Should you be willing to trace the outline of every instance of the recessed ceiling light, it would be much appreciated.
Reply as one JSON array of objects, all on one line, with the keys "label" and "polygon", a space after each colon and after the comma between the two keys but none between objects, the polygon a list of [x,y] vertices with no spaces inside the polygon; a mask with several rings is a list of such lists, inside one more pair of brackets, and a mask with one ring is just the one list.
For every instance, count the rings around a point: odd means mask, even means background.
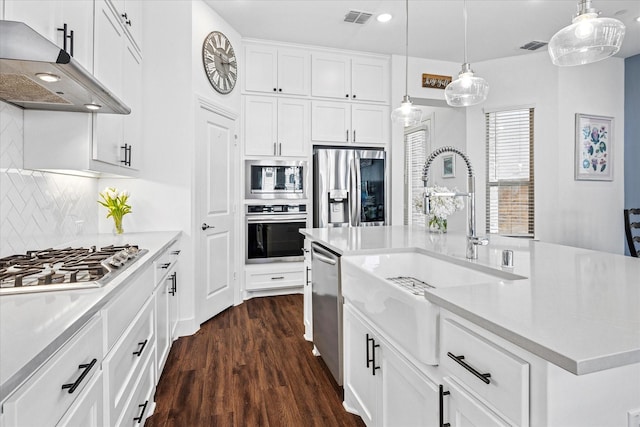
[{"label": "recessed ceiling light", "polygon": [[98,104],[86,104],[84,105],[87,109],[92,110],[98,110],[103,107],[102,106]]},{"label": "recessed ceiling light", "polygon": [[37,77],[43,81],[48,82],[50,83],[59,81],[61,78],[57,75],[49,73],[36,73],[36,77]]},{"label": "recessed ceiling light", "polygon": [[382,23],[390,21],[392,19],[392,15],[388,13],[383,13],[379,15],[376,17],[377,21],[382,22]]}]

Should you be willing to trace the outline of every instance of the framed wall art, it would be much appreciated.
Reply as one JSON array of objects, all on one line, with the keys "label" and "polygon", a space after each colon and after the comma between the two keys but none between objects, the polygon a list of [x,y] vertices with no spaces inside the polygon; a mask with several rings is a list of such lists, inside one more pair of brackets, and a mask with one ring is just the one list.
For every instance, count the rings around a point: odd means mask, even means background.
[{"label": "framed wall art", "polygon": [[577,113],[575,119],[575,180],[592,180],[609,181],[613,180],[613,161],[612,157],[613,145],[613,118],[609,117],[592,115]]},{"label": "framed wall art", "polygon": [[443,165],[442,174],[442,178],[451,178],[455,177],[455,158],[453,154],[447,155],[442,156],[442,167]]}]

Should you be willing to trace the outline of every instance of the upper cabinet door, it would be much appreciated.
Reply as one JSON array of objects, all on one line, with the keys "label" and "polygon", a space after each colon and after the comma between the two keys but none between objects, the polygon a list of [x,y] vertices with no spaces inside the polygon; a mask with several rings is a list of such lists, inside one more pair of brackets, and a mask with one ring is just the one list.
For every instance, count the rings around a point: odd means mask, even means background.
[{"label": "upper cabinet door", "polygon": [[[93,71],[93,1],[63,0],[59,1],[47,0],[42,1],[8,0],[5,3],[5,19],[8,20],[24,22],[43,36],[50,40],[62,49],[66,47],[66,51],[88,71]],[[66,41],[64,27],[67,26],[66,35]]]},{"label": "upper cabinet door", "polygon": [[363,144],[383,144],[390,140],[389,130],[390,124],[390,115],[388,107],[379,105],[359,104],[354,103],[351,107],[351,117],[352,135],[351,142]]},{"label": "upper cabinet door", "polygon": [[281,156],[286,156],[303,157],[307,155],[308,142],[310,138],[310,101],[302,99],[278,98],[278,154]]},{"label": "upper cabinet door", "polygon": [[245,91],[251,91],[277,93],[278,86],[277,77],[277,48],[269,46],[258,46],[248,45],[245,49],[245,66],[244,70],[245,76]]},{"label": "upper cabinet door", "polygon": [[245,155],[262,155],[273,156],[277,155],[278,146],[277,137],[277,98],[273,97],[246,96],[244,99],[244,125]]},{"label": "upper cabinet door", "polygon": [[279,48],[275,46],[257,45],[247,45],[245,49],[245,91],[292,95],[309,95],[310,77],[310,64],[309,53],[300,49]]},{"label": "upper cabinet door", "polygon": [[311,140],[319,142],[324,142],[347,143],[351,141],[351,106],[349,103],[316,101],[312,101],[312,131]]},{"label": "upper cabinet door", "polygon": [[351,65],[351,87],[352,91],[351,96],[353,100],[384,102],[389,102],[389,86],[390,82],[389,61],[385,59],[371,58],[353,58]]},{"label": "upper cabinet door", "polygon": [[278,68],[277,72],[278,78],[278,93],[290,95],[309,95],[310,81],[310,56],[308,52],[300,49],[278,49]]},{"label": "upper cabinet door", "polygon": [[312,96],[345,99],[351,99],[351,70],[349,57],[335,54],[314,53],[312,56]]}]

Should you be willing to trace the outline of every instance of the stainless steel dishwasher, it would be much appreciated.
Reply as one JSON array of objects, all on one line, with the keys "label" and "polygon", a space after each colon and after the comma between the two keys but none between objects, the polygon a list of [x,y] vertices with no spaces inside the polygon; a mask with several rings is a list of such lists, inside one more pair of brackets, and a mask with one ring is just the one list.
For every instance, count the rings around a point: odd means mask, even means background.
[{"label": "stainless steel dishwasher", "polygon": [[340,265],[340,255],[313,241],[311,245],[312,259],[312,305],[313,327],[313,340],[315,348],[320,355],[334,377],[339,386],[343,385],[342,336],[342,303]]}]

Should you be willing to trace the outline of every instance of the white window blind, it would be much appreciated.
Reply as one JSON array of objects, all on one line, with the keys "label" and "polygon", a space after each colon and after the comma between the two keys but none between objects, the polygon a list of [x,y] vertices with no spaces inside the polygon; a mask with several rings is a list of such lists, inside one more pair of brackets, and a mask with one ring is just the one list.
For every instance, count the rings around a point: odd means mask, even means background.
[{"label": "white window blind", "polygon": [[429,131],[430,123],[430,119],[420,125],[406,129],[404,137],[405,145],[404,190],[405,194],[404,221],[404,225],[425,225],[425,216],[422,210],[423,183],[422,178],[422,169],[428,153],[430,145],[430,135]]},{"label": "white window blind", "polygon": [[534,108],[529,108],[486,113],[486,150],[487,176],[486,233],[514,236],[534,236],[534,164],[533,160],[534,126]]}]

